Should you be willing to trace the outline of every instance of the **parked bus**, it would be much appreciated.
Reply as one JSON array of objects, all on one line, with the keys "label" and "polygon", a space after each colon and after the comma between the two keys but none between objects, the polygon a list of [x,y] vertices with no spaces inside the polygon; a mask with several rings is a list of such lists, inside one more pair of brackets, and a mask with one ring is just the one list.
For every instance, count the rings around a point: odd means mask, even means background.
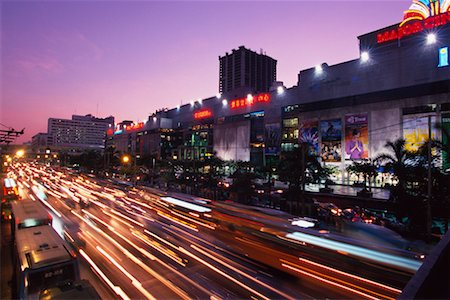
[{"label": "parked bus", "polygon": [[65,284],[70,285],[73,281],[80,280],[78,262],[74,253],[67,245],[51,226],[39,226],[37,227],[26,228],[16,231],[15,240],[15,268],[18,292],[17,298],[21,299],[38,298],[40,291]]},{"label": "parked bus", "polygon": [[18,188],[14,179],[10,178],[5,178],[3,181],[2,193],[1,200],[1,204],[2,218],[8,220],[6,219],[11,219],[11,202],[13,201],[20,200],[19,191],[18,193]]},{"label": "parked bus", "polygon": [[16,201],[12,202],[12,233],[14,237],[15,232],[22,229],[44,225],[52,225],[52,217],[40,202],[28,200],[21,201]]}]

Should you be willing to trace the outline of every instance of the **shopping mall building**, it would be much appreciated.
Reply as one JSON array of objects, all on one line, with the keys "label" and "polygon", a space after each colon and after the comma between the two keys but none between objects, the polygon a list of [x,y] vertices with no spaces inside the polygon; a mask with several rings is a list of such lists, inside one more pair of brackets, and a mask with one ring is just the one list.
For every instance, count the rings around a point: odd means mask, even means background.
[{"label": "shopping mall building", "polygon": [[[430,123],[432,137],[440,139],[442,134],[435,124],[441,122],[446,128],[450,128],[450,69],[449,65],[450,19],[449,1],[440,1],[440,7],[423,0],[419,2],[428,4],[428,14],[412,5],[401,23],[359,36],[360,55],[357,59],[330,66],[325,63],[299,72],[297,85],[289,88],[276,81],[276,61],[262,53],[258,54],[242,47],[220,58],[220,83],[226,76],[228,81],[236,83],[231,90],[221,86],[222,93],[212,97],[191,102],[182,106],[157,112],[144,123],[119,123],[114,130],[108,131],[108,142],[119,150],[139,157],[150,156],[167,159],[203,159],[214,154],[225,160],[240,160],[262,165],[279,158],[282,153],[293,149],[303,142],[310,143],[312,152],[320,156],[323,163],[336,166],[340,171],[340,179],[346,180],[345,168],[353,160],[370,159],[386,151],[385,143],[402,137],[406,139],[408,148],[415,149],[428,138]],[[260,78],[273,79],[271,84],[251,84]],[[448,168],[447,158],[443,165]]]}]

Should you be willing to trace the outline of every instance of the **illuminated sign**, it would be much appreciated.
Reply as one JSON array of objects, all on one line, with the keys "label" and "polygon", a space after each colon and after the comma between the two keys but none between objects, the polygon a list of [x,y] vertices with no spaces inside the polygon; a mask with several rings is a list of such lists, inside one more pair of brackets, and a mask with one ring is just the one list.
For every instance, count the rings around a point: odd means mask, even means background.
[{"label": "illuminated sign", "polygon": [[401,23],[398,28],[393,29],[379,33],[377,35],[377,43],[379,44],[384,43],[389,41],[401,39],[403,37],[409,36],[417,33],[437,27],[442,26],[450,22],[450,12],[430,17],[424,20],[413,22],[407,24]]},{"label": "illuminated sign", "polygon": [[134,131],[140,129],[144,127],[144,123],[142,122],[138,122],[140,123],[133,123],[130,125],[125,126],[125,130],[128,131]]},{"label": "illuminated sign", "polygon": [[248,97],[244,98],[240,98],[232,100],[230,106],[233,109],[244,107],[252,106],[256,103],[265,103],[270,102],[270,94],[268,93],[263,93],[253,96],[249,95]]},{"label": "illuminated sign", "polygon": [[448,47],[444,47],[439,49],[439,63],[438,67],[442,67],[449,66],[448,53]]},{"label": "illuminated sign", "polygon": [[125,132],[129,132],[138,130],[143,128],[144,126],[144,122],[141,122],[137,123],[133,123],[129,125],[125,125],[117,124],[115,129],[113,132],[112,129],[108,129],[107,132],[108,135],[115,134],[113,135],[122,134],[125,130]]},{"label": "illuminated sign", "polygon": [[409,9],[404,12],[404,17],[398,28],[388,30],[377,34],[377,42],[378,44],[400,39],[403,37],[412,35],[425,30],[429,30],[433,28],[442,26],[450,22],[450,0],[414,0]]},{"label": "illuminated sign", "polygon": [[212,115],[213,115],[211,111],[207,109],[203,109],[205,110],[201,110],[194,113],[194,118],[197,119],[204,119],[212,117]]},{"label": "illuminated sign", "polygon": [[114,132],[114,130],[110,128],[107,130],[107,135],[112,135]]}]

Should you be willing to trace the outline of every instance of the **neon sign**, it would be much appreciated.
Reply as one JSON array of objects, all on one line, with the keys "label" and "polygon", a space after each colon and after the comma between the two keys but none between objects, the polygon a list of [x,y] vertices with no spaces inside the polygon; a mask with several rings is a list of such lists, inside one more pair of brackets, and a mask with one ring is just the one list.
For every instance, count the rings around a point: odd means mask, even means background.
[{"label": "neon sign", "polygon": [[414,0],[409,9],[405,11],[403,21],[399,24],[398,28],[388,30],[377,34],[377,43],[379,44],[394,40],[398,40],[403,37],[412,35],[425,30],[429,30],[433,28],[442,26],[450,22],[450,0]]},{"label": "neon sign", "polygon": [[397,28],[393,29],[383,32],[377,34],[377,42],[378,44],[400,39],[403,37],[408,36],[415,34],[424,30],[428,30],[433,28],[442,26],[450,22],[450,10],[449,12],[442,14],[430,17],[424,20],[414,22],[402,25],[402,24]]},{"label": "neon sign", "polygon": [[201,110],[194,113],[194,119],[204,119],[212,117],[212,115],[213,115],[211,111],[207,109],[203,109],[205,110]]},{"label": "neon sign", "polygon": [[244,107],[252,106],[256,103],[265,103],[270,102],[270,94],[268,93],[263,93],[253,96],[249,95],[248,97],[244,98],[240,98],[232,100],[230,106],[233,109]]}]

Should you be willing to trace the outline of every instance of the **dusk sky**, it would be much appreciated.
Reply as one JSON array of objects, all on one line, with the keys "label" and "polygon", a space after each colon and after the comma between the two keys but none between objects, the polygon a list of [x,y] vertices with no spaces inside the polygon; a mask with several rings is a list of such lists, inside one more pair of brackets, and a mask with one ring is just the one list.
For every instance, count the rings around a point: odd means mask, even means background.
[{"label": "dusk sky", "polygon": [[219,55],[243,45],[257,52],[261,49],[277,61],[277,79],[289,87],[296,84],[299,71],[324,62],[331,65],[359,57],[357,36],[400,22],[411,0],[392,1],[318,1],[264,2],[214,1],[194,2],[190,1],[172,2],[140,1],[1,1],[1,84],[0,123],[19,130],[25,127],[25,133],[16,143],[28,142],[35,133],[46,132],[48,117],[71,118],[72,114],[92,114],[100,117],[115,116],[117,122],[127,119],[139,121],[144,120],[157,109],[165,107],[171,108],[194,99],[210,97],[218,92]]}]

